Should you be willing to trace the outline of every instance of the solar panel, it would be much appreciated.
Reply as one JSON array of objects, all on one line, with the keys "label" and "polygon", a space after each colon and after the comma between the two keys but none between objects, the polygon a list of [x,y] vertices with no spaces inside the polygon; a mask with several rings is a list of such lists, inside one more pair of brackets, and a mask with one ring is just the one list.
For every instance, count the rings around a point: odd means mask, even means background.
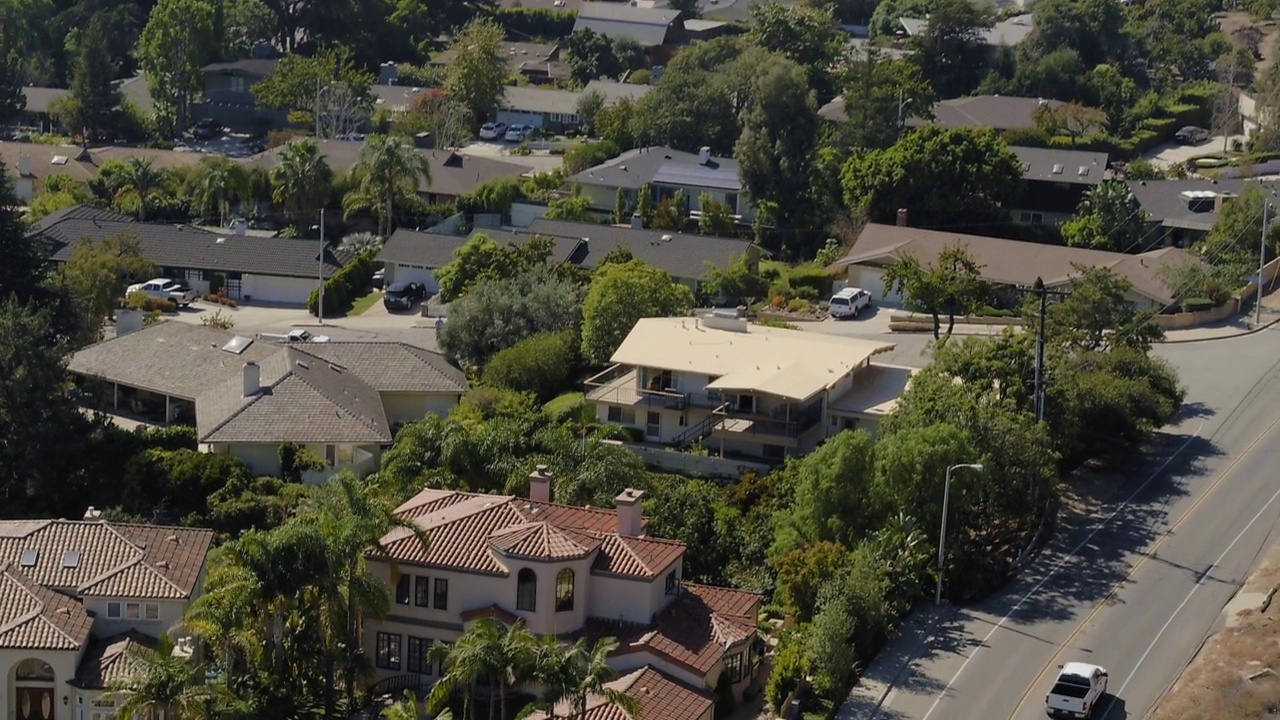
[{"label": "solar panel", "polygon": [[38,549],[25,549],[21,556],[20,565],[23,567],[33,567],[36,565],[38,558]]},{"label": "solar panel", "polygon": [[63,568],[77,568],[81,558],[81,552],[78,550],[69,550],[64,553],[62,565]]},{"label": "solar panel", "polygon": [[221,348],[224,351],[238,355],[244,352],[254,340],[248,337],[236,335]]}]

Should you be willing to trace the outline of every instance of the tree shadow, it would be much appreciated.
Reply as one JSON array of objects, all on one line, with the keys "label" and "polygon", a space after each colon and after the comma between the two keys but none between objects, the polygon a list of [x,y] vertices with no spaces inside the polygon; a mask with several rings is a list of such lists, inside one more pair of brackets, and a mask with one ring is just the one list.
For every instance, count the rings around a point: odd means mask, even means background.
[{"label": "tree shadow", "polygon": [[1213,408],[1202,402],[1184,402],[1179,409],[1176,418],[1180,420],[1194,419],[1211,417],[1216,414]]},{"label": "tree shadow", "polygon": [[1124,720],[1130,715],[1124,700],[1113,694],[1107,693],[1104,697],[1100,705],[1100,711],[1095,714],[1095,720]]}]

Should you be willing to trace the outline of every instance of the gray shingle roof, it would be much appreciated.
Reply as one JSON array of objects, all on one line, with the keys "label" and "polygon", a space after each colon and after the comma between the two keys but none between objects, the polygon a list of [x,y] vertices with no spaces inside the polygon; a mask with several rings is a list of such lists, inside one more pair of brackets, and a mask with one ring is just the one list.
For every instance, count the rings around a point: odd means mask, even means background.
[{"label": "gray shingle roof", "polygon": [[677,161],[673,159],[664,163],[654,175],[652,182],[657,184],[681,186],[695,188],[706,188],[738,192],[743,188],[738,173],[737,161],[721,159],[713,159],[706,165]]},{"label": "gray shingle roof", "polygon": [[149,326],[132,333],[92,345],[75,353],[70,360],[69,369],[79,375],[93,377],[188,400],[195,400],[201,393],[222,383],[231,374],[239,375],[239,370],[247,360],[261,361],[278,351],[280,347],[255,341],[238,355],[220,349],[235,335],[224,330],[176,321],[166,321]]},{"label": "gray shingle roof", "polygon": [[666,271],[675,278],[698,279],[706,273],[709,263],[722,267],[745,254],[754,247],[752,242],[737,239],[600,225],[540,218],[532,222],[527,233],[550,237],[567,242],[558,245],[559,252],[568,247],[568,255],[552,259],[562,259],[583,267],[594,268],[613,248],[626,247],[633,257]]},{"label": "gray shingle roof", "polygon": [[27,86],[22,88],[25,101],[25,111],[35,113],[45,113],[49,112],[50,105],[56,100],[68,95],[70,91],[62,88],[36,87]]},{"label": "gray shingle roof", "polygon": [[1107,153],[1062,149],[1010,146],[1010,150],[1016,155],[1024,167],[1023,179],[1028,180],[1043,181],[1092,186],[1100,184],[1105,178],[1108,160]]},{"label": "gray shingle roof", "polygon": [[415,265],[433,269],[446,265],[451,261],[454,251],[466,243],[467,237],[415,231],[403,227],[396,230],[384,245],[376,260],[385,263],[397,263],[405,265]]},{"label": "gray shingle roof", "polygon": [[[1145,212],[1147,221],[1179,227],[1189,227],[1195,229],[1209,229],[1219,216],[1214,212],[1212,203],[1206,203],[1197,211],[1193,211],[1181,193],[1189,191],[1210,192],[1232,195],[1241,194],[1246,180],[1228,178],[1212,180],[1167,180],[1127,181],[1127,185]],[[1267,189],[1280,188],[1280,183],[1250,181]]]},{"label": "gray shingle roof", "polygon": [[254,77],[265,78],[273,76],[279,61],[278,59],[264,59],[250,58],[227,62],[213,63],[203,67],[202,72],[213,73],[241,74]]},{"label": "gray shingle roof", "polygon": [[598,90],[605,98],[605,104],[609,105],[621,99],[625,98],[636,101],[643,97],[652,89],[652,85],[642,85],[601,80],[591,80],[583,89],[583,95]]},{"label": "gray shingle roof", "polygon": [[403,343],[391,342],[330,342],[306,346],[307,353],[350,370],[379,392],[464,393],[469,387],[465,374],[446,360],[442,354]]},{"label": "gray shingle roof", "polygon": [[[108,220],[66,214],[52,223],[43,223],[37,232],[54,245],[53,260],[62,262],[71,258],[77,240],[88,238],[95,241],[123,234],[137,237],[143,257],[160,267],[209,270],[290,277],[315,277],[318,269],[318,243],[313,240],[211,234],[193,226]],[[326,248],[323,272],[325,277],[332,277],[348,259]]]},{"label": "gray shingle roof", "polygon": [[[983,127],[1004,130],[1035,127],[1035,111],[1041,104],[1062,105],[1059,101],[1015,96],[983,95],[940,101],[931,108],[935,117],[932,123],[945,128]],[[918,126],[930,124],[929,119],[913,118],[907,121],[908,126]]]},{"label": "gray shingle roof", "polygon": [[505,86],[500,108],[519,112],[575,114],[581,96],[580,92],[533,86]]},{"label": "gray shingle roof", "polygon": [[635,7],[625,3],[611,2],[583,2],[579,10],[574,32],[589,28],[612,39],[627,37],[633,39],[643,47],[655,47],[665,43],[670,26],[679,19],[679,12],[674,10]]},{"label": "gray shingle roof", "polygon": [[244,398],[243,370],[197,397],[197,432],[202,443],[279,443],[287,441],[302,443],[391,443],[392,434],[378,393],[354,373],[294,347],[284,347],[260,363],[260,391]]},{"label": "gray shingle roof", "polygon": [[[627,151],[615,158],[578,173],[568,179],[568,184],[578,184],[616,188],[638,189],[643,185],[653,183],[660,174],[665,179],[660,182],[672,184],[687,184],[683,181],[675,182],[677,176],[706,169],[698,165],[698,155],[665,147],[647,147]],[[713,175],[718,185],[705,187],[719,187],[727,182],[728,175],[738,176],[738,162],[731,158],[711,157],[711,161],[716,166],[713,173],[704,179],[711,180]]]}]

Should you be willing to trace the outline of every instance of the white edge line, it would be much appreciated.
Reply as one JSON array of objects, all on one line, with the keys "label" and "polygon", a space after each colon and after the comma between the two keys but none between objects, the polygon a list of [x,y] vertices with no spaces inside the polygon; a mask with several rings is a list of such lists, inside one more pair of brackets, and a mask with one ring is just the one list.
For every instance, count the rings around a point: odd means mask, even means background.
[{"label": "white edge line", "polygon": [[947,684],[941,691],[922,720],[928,720],[941,701],[947,694],[960,676],[989,640],[1012,616],[1025,602],[1035,595],[1056,573],[1067,561],[1075,557],[1076,553],[1082,548],[1119,513],[1123,510],[1155,479],[1160,475],[1175,458],[1198,437],[1205,424],[1202,420],[1195,432],[1172,454],[1137,488],[1097,525],[1090,532],[1080,543],[1062,557],[1038,583],[1020,599],[982,639],[980,643],[966,659]]},{"label": "white edge line", "polygon": [[[1122,694],[1154,648],[1157,643],[1178,615],[1199,589],[1204,585],[1210,574],[1225,558],[1251,528],[1280,496],[1280,489],[1267,502],[1233,540],[1218,558],[1202,573],[1184,599],[1167,620],[1135,665],[1133,669],[1120,688],[1117,694]],[[1105,718],[1114,702],[1114,695],[1107,706],[1107,710],[1102,713],[1101,717]]]}]

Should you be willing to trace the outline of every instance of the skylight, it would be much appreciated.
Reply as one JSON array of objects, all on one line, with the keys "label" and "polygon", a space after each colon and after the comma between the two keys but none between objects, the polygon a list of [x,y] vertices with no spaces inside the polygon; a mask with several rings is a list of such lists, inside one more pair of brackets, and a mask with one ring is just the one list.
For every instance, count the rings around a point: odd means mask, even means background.
[{"label": "skylight", "polygon": [[1063,164],[1055,164],[1052,170],[1052,174],[1059,175],[1063,173],[1065,168]]},{"label": "skylight", "polygon": [[77,568],[79,565],[81,557],[81,551],[72,549],[65,552],[63,557],[62,566],[64,569],[71,568]]},{"label": "skylight", "polygon": [[243,353],[253,341],[253,339],[245,336],[236,335],[221,348],[224,351],[238,355]]},{"label": "skylight", "polygon": [[33,567],[37,564],[39,549],[25,549],[21,556],[20,563],[21,567]]}]

